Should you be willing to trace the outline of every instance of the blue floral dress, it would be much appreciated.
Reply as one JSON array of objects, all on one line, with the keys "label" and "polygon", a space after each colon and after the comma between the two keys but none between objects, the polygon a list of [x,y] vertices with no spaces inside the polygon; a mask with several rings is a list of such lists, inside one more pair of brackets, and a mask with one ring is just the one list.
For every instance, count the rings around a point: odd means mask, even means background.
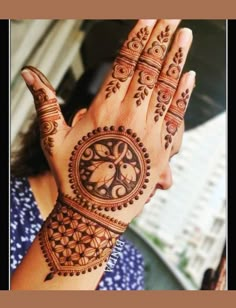
[{"label": "blue floral dress", "polygon": [[[27,178],[18,178],[11,176],[11,200],[10,219],[11,233],[10,247],[11,254],[10,256],[11,272],[12,274],[19,264],[42,226],[43,220],[41,216]],[[144,262],[141,253],[128,241],[121,236],[120,240],[124,242],[122,249],[119,254],[119,257],[112,271],[105,271],[103,276],[98,285],[97,290],[144,290]]]}]

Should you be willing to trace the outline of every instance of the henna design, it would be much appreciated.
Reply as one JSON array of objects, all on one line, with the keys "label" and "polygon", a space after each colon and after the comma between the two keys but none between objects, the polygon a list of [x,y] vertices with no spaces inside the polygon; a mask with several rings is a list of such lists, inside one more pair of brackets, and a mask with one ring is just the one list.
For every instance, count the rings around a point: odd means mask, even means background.
[{"label": "henna design", "polygon": [[137,106],[141,105],[143,99],[144,101],[145,97],[146,96],[147,96],[149,92],[148,89],[152,89],[154,86],[156,82],[156,76],[149,72],[145,71],[140,71],[139,73],[139,77],[138,82],[143,86],[141,86],[136,90],[138,91],[134,96],[134,98],[138,98],[136,101]]},{"label": "henna design", "polygon": [[153,55],[158,58],[163,59],[165,54],[166,49],[166,45],[164,44],[167,44],[169,40],[169,34],[170,36],[169,30],[170,32],[170,27],[168,26],[166,26],[165,30],[160,33],[157,37],[157,41],[154,41],[152,44],[152,48],[151,46],[148,50],[148,54]]},{"label": "henna design", "polygon": [[128,224],[109,216],[105,214],[92,209],[88,210],[88,209],[84,207],[78,206],[79,202],[80,201],[76,198],[72,198],[68,195],[67,195],[60,193],[60,200],[61,200],[65,203],[69,204],[85,217],[89,218],[96,222],[97,222],[102,226],[106,227],[109,230],[113,232],[121,234],[125,231],[128,226]]},{"label": "henna design", "polygon": [[158,76],[161,69],[162,62],[167,48],[166,45],[169,40],[169,35],[170,27],[166,25],[166,28],[157,36],[157,40],[152,43],[152,45],[146,52],[144,51],[140,57],[140,58],[136,68],[140,70],[138,82],[143,86],[138,87],[137,91],[134,96],[134,98],[137,98],[136,103],[138,107],[149,93],[149,89],[153,89],[157,81]]},{"label": "henna design", "polygon": [[166,89],[164,88],[159,88],[157,95],[157,101],[155,113],[154,120],[156,122],[158,121],[160,117],[162,117],[167,107],[167,106],[171,100],[172,96],[172,93]]},{"label": "henna design", "polygon": [[86,217],[67,200],[67,202],[59,197],[56,206],[51,214],[44,223],[39,233],[39,238],[40,246],[50,270],[44,281],[52,279],[55,274],[66,276],[71,276],[84,274],[98,268],[98,266],[102,266],[103,262],[106,262],[119,236],[119,234],[109,230],[92,219],[88,217]]},{"label": "henna design", "polygon": [[45,89],[42,88],[37,90],[33,87],[29,87],[31,92],[34,98],[35,106],[37,111],[40,127],[40,132],[44,149],[46,150],[48,154],[52,155],[52,149],[54,145],[54,140],[52,137],[52,135],[56,134],[58,125],[56,121],[56,120],[60,119],[60,114],[59,112],[60,110],[57,103],[57,99],[56,98],[50,99],[46,93]]},{"label": "henna design", "polygon": [[163,87],[168,88],[168,90],[172,91],[172,92],[176,90],[181,71],[181,67],[180,65],[183,61],[183,48],[180,47],[176,53],[175,54],[173,59],[173,63],[170,64],[166,72],[163,69],[160,75],[158,80],[158,84],[163,84]]},{"label": "henna design", "polygon": [[115,61],[113,68],[112,76],[114,79],[109,82],[106,88],[106,99],[110,97],[114,93],[119,90],[121,85],[120,82],[124,82],[133,75],[135,67],[141,52],[144,46],[144,42],[148,39],[149,32],[148,27],[140,29],[137,33],[135,37],[125,43]]},{"label": "henna design", "polygon": [[97,128],[82,138],[74,148],[69,165],[69,181],[73,190],[80,204],[88,209],[109,210],[115,211],[116,209],[120,209],[134,203],[134,199],[139,199],[139,194],[143,194],[143,190],[149,181],[147,177],[150,175],[150,160],[146,149],[140,139],[131,129],[125,129],[122,125],[117,129],[113,126],[109,127]]},{"label": "henna design", "polygon": [[171,105],[165,117],[166,123],[166,129],[168,134],[165,137],[166,142],[165,145],[165,149],[167,149],[169,145],[172,141],[172,136],[174,136],[181,124],[182,123],[185,112],[186,111],[187,103],[190,97],[189,93],[189,89],[187,89],[181,94],[181,98],[176,101],[176,103]]},{"label": "henna design", "polygon": [[[31,86],[27,85],[33,96],[36,109],[38,116],[39,123],[40,127],[40,132],[43,146],[49,155],[52,155],[52,149],[54,145],[54,140],[52,137],[52,135],[56,134],[58,125],[57,120],[61,118],[60,113],[60,109],[57,102],[57,98],[49,99],[49,98],[44,88],[36,89],[33,85]],[[33,71],[38,77],[44,85],[54,93],[56,92],[48,80],[43,73],[36,68],[32,66],[26,66],[21,69],[27,69]]]},{"label": "henna design", "polygon": [[173,60],[174,63],[170,64],[170,65],[166,73],[169,76],[175,79],[178,79],[180,74],[181,69],[180,64],[182,63],[183,59],[183,55],[182,48],[178,48],[180,49],[176,52],[174,57]]}]

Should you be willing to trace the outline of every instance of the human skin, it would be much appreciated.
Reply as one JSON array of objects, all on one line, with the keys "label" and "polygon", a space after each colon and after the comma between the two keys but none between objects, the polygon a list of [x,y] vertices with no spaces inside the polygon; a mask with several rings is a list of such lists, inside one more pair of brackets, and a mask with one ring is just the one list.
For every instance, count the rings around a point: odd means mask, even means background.
[{"label": "human skin", "polygon": [[192,41],[192,31],[186,28],[178,30],[171,45],[171,39],[179,24],[180,20],[139,20],[125,42],[111,70],[90,107],[82,116],[76,116],[71,127],[66,124],[57,102],[55,91],[43,75],[34,67],[26,67],[22,72],[22,76],[33,95],[41,132],[41,145],[50,166],[57,190],[59,192],[56,204],[23,260],[13,275],[11,283],[11,289],[53,289],[70,290],[95,289],[103,273],[110,254],[116,242],[133,218],[139,215],[150,196],[156,188],[167,189],[173,184],[169,164],[169,158],[179,151],[184,127],[183,120],[195,82],[195,73],[191,71],[180,76]]}]

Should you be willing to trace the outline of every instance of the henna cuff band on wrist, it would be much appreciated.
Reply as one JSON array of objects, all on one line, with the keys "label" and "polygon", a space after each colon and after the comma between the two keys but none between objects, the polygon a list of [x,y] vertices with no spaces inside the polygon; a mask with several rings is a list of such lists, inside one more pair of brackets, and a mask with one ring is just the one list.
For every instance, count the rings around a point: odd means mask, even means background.
[{"label": "henna cuff band on wrist", "polygon": [[79,213],[83,216],[97,223],[111,231],[115,233],[120,234],[124,233],[124,232],[128,226],[129,225],[125,223],[107,215],[98,212],[93,210],[92,211],[85,208],[79,205],[77,200],[73,199],[68,196],[61,193],[60,192],[58,199],[58,201],[62,204],[68,205],[74,208]]},{"label": "henna cuff band on wrist", "polygon": [[92,271],[103,265],[107,261],[120,234],[115,233],[92,219],[87,217],[81,213],[71,205],[71,202],[66,203],[62,202],[58,199],[56,204],[52,212],[44,223],[39,233],[39,241],[42,252],[50,270],[47,274],[44,281],[51,280],[54,276],[56,274],[60,276],[78,276]]}]

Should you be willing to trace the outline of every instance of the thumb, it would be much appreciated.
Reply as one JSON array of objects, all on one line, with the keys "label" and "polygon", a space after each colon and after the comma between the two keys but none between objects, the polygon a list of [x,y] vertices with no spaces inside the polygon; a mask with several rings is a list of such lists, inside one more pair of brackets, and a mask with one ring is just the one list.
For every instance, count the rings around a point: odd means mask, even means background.
[{"label": "thumb", "polygon": [[54,146],[56,141],[54,137],[62,127],[62,125],[65,130],[65,122],[58,103],[55,90],[45,76],[36,68],[32,66],[26,66],[22,68],[21,74],[26,84],[33,96],[38,119],[39,123],[41,137],[43,149],[50,155],[52,155]]}]

